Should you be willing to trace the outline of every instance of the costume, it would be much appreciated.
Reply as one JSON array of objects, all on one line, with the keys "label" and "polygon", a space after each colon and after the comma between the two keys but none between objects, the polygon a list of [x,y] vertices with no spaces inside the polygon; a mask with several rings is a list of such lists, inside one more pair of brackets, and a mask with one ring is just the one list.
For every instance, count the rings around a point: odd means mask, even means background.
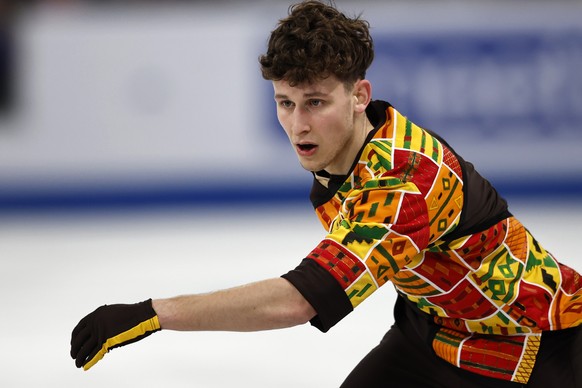
[{"label": "costume", "polygon": [[366,112],[374,128],[347,176],[331,176],[323,172],[316,172],[311,194],[311,199],[319,219],[328,231],[327,236],[296,268],[283,276],[293,284],[313,306],[318,314],[310,323],[326,332],[381,286],[390,281],[396,288],[410,323],[431,345],[437,356],[455,366],[473,373],[502,380],[525,383],[529,380],[538,353],[542,332],[572,328],[582,324],[582,281],[576,271],[560,263],[546,251],[509,211],[506,203],[489,183],[476,172],[472,164],[464,160],[439,136],[415,125],[386,102],[373,101]]}]

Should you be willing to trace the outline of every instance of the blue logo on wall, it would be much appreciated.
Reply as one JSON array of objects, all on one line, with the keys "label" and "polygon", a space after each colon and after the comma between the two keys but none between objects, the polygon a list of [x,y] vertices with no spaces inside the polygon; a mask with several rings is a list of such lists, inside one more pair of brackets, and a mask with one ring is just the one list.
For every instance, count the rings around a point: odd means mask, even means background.
[{"label": "blue logo on wall", "polygon": [[562,132],[575,132],[579,138],[582,134],[577,128],[582,117],[582,30],[547,33],[495,33],[396,37],[380,36],[376,41],[377,57],[368,75],[375,87],[374,95],[379,98],[386,98],[403,113],[421,125],[432,128],[441,133],[458,130],[469,131],[490,136],[499,131],[527,131],[531,134],[548,135],[557,135]]},{"label": "blue logo on wall", "polygon": [[[367,76],[373,83],[373,98],[388,100],[399,110],[420,125],[430,128],[444,135],[458,131],[476,136],[493,136],[508,131],[543,137],[548,136],[582,140],[580,125],[582,121],[582,30],[563,31],[499,32],[394,35],[383,34],[375,36],[376,58]],[[276,119],[274,108],[270,114],[268,127],[277,133],[278,139],[287,140]],[[272,90],[269,84],[268,97],[272,103]]]}]

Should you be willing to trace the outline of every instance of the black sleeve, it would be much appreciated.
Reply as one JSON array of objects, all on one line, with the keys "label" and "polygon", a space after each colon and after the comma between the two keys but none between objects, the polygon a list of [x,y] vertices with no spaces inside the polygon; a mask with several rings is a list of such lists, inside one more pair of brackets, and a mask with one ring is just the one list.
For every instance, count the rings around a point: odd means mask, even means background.
[{"label": "black sleeve", "polygon": [[316,310],[317,314],[309,323],[325,333],[354,309],[345,292],[331,274],[314,261],[309,259],[304,259],[299,266],[285,274],[281,276],[290,282]]}]

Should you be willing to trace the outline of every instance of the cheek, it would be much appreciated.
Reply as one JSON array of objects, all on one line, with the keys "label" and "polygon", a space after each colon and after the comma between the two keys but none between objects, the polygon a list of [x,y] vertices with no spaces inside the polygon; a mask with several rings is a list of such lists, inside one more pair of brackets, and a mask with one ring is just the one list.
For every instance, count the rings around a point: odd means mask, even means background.
[{"label": "cheek", "polygon": [[277,115],[279,123],[281,127],[287,136],[289,139],[290,137],[290,123],[282,117],[279,115]]}]

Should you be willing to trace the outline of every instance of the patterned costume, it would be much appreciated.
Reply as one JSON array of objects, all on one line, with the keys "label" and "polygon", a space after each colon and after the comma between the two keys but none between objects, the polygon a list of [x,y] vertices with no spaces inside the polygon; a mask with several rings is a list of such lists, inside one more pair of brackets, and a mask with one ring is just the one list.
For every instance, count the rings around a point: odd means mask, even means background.
[{"label": "patterned costume", "polygon": [[416,323],[428,335],[436,354],[453,365],[478,374],[503,380],[527,383],[536,359],[542,332],[574,327],[582,324],[582,280],[577,272],[560,263],[544,249],[509,211],[505,202],[488,182],[436,135],[413,124],[387,103],[374,100],[367,109],[368,118],[374,126],[348,176],[331,176],[323,171],[316,173],[311,196],[317,215],[329,234],[296,269],[284,275],[306,298],[319,314],[310,323],[326,332],[381,286],[390,281],[418,319]]}]

